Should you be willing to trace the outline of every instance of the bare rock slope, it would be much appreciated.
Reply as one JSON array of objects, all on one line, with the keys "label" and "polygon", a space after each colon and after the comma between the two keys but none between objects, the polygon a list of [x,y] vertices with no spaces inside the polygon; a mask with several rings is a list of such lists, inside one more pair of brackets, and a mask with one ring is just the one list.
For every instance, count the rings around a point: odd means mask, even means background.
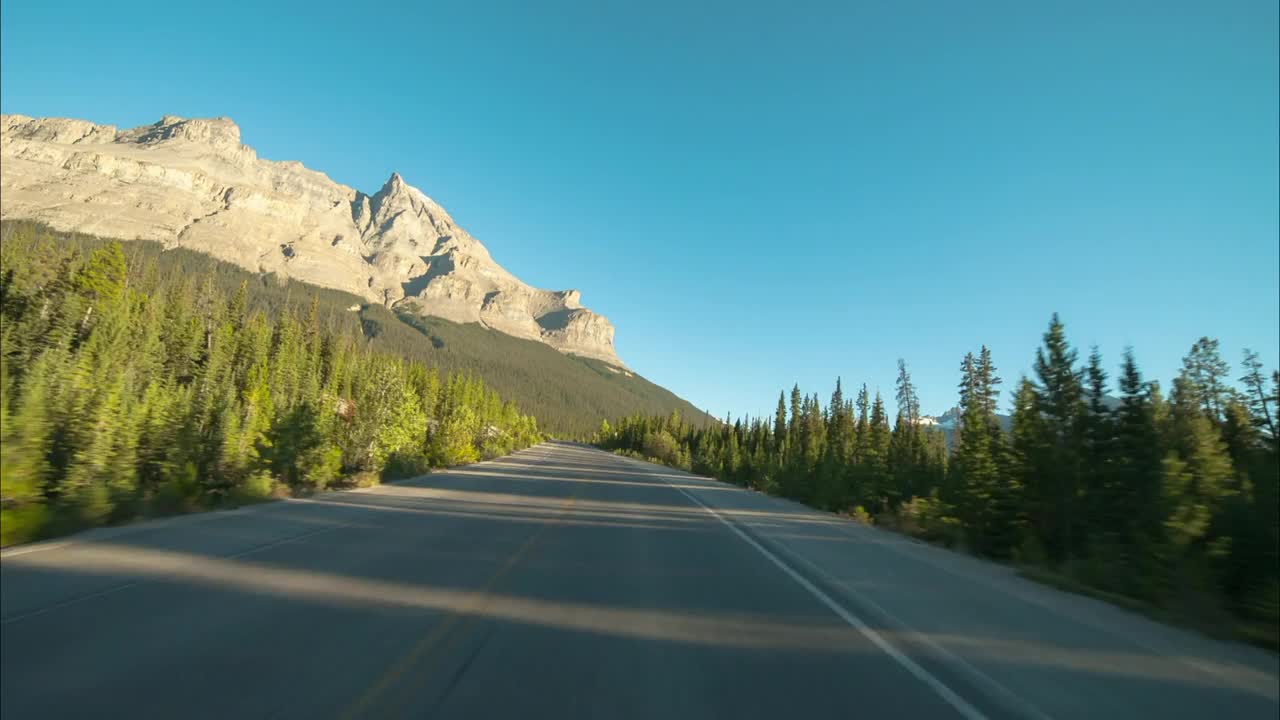
[{"label": "bare rock slope", "polygon": [[241,143],[239,127],[228,118],[190,119],[168,116],[151,125],[125,130],[81,120],[2,115],[0,119],[0,217],[38,220],[58,229],[125,239],[147,239],[203,252],[254,271],[272,272],[363,296],[369,301],[461,322],[476,322],[514,336],[537,340],[565,352],[623,365],[613,349],[614,328],[607,319],[583,307],[577,290],[551,291],[529,287],[495,262],[482,244],[457,225],[443,208],[394,173],[381,189],[369,196],[296,163],[259,159],[253,149]]}]

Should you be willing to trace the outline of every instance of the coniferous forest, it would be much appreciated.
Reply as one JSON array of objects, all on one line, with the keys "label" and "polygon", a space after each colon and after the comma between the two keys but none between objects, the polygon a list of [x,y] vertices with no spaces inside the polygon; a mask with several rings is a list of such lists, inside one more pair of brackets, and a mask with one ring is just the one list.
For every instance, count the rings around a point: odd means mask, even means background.
[{"label": "coniferous forest", "polygon": [[988,557],[1019,563],[1033,576],[1201,624],[1274,647],[1280,644],[1280,457],[1276,431],[1280,373],[1265,374],[1255,353],[1247,351],[1235,373],[1211,338],[1193,344],[1169,392],[1143,377],[1132,350],[1124,354],[1114,384],[1096,348],[1082,362],[1055,314],[1034,357],[1033,374],[1011,384],[1012,424],[1004,428],[997,416],[1003,382],[986,347],[960,361],[960,420],[951,438],[923,421],[907,364],[899,361],[895,419],[888,416],[883,398],[862,386],[850,397],[839,379],[827,404],[795,387],[779,396],[775,416],[711,424],[687,422],[678,416],[631,416],[600,427],[598,445],[801,502]]},{"label": "coniferous forest", "polygon": [[0,258],[0,543],[9,544],[152,514],[227,506],[262,498],[416,474],[433,465],[452,465],[504,454],[541,440],[536,421],[466,372],[443,373],[399,355],[372,349],[351,313],[321,312],[318,294],[295,296],[273,306],[261,285],[242,279],[230,289],[218,262],[202,273],[166,273],[153,254],[126,251],[119,243],[72,244],[29,226],[6,226]]}]

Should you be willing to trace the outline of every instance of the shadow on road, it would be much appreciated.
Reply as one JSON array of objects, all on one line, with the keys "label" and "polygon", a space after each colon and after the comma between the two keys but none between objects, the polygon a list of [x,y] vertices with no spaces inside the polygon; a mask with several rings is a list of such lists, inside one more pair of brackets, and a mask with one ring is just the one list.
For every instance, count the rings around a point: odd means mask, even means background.
[{"label": "shadow on road", "polygon": [[[149,691],[160,708],[175,709],[208,678],[248,690],[205,709],[225,715],[283,702],[292,710],[334,707],[353,697],[378,704],[430,657],[461,672],[446,688],[423,680],[422,697],[467,696],[463,675],[480,684],[508,672],[502,658],[523,657],[530,647],[580,673],[647,672],[713,673],[698,692],[717,692],[723,677],[753,680],[736,691],[756,703],[727,700],[714,708],[752,715],[786,710],[787,685],[827,688],[833,696],[806,700],[814,710],[847,708],[846,688],[902,682],[901,674],[864,635],[841,621],[677,489],[724,501],[721,515],[781,542],[799,543],[814,557],[858,558],[859,566],[832,579],[856,598],[899,598],[889,613],[907,617],[932,603],[941,622],[905,628],[867,613],[872,629],[962,687],[971,679],[949,674],[934,651],[943,646],[995,676],[1025,679],[1028,694],[1048,679],[1062,687],[1087,686],[1121,700],[1116,707],[1147,698],[1172,698],[1192,711],[1216,706],[1243,715],[1276,709],[1265,672],[1244,684],[1223,679],[1241,668],[1195,667],[1213,660],[1162,657],[1100,632],[1037,631],[1051,614],[1010,604],[1009,598],[935,571],[932,581],[919,561],[887,552],[841,520],[677,472],[642,465],[569,444],[552,443],[501,459],[391,485],[80,536],[66,544],[16,549],[0,563],[5,717],[21,717],[41,706],[73,716],[102,697]],[[324,690],[307,700],[255,677],[260,657],[279,674]],[[899,712],[938,710],[924,686],[911,681],[896,690],[922,695],[875,706]],[[989,618],[994,612],[1022,630],[1006,633]],[[690,693],[675,676],[663,682]],[[555,673],[554,663],[533,674]]]}]

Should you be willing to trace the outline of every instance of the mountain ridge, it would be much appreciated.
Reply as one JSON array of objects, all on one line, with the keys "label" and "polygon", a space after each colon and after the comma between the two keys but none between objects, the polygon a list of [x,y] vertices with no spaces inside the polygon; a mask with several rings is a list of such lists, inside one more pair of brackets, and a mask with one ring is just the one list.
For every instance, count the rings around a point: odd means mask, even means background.
[{"label": "mountain ridge", "polygon": [[486,247],[460,227],[445,209],[395,171],[372,196],[336,182],[299,162],[265,160],[241,141],[240,129],[230,118],[187,119],[167,114],[155,123],[125,130],[77,119],[1,115],[0,120],[0,218],[37,220],[59,230],[130,239],[145,239],[202,252],[255,272],[270,272],[350,293],[398,311],[481,325],[518,338],[536,340],[565,353],[596,359],[625,369],[613,346],[614,327],[607,319],[583,306],[579,290],[548,291],[527,285],[492,259]]}]

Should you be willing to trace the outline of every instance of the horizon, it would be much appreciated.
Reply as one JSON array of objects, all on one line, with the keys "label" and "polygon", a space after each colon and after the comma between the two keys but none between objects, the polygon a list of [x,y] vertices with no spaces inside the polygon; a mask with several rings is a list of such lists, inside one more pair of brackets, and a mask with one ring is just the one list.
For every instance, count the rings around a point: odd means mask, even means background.
[{"label": "horizon", "polygon": [[[928,415],[953,407],[961,357],[987,344],[1009,391],[1030,364],[1052,312],[1060,312],[1082,361],[1096,343],[1112,379],[1130,345],[1146,378],[1168,386],[1189,347],[1202,335],[1218,339],[1236,378],[1243,349],[1255,349],[1269,370],[1280,360],[1280,183],[1276,6],[1251,2],[1112,8],[1101,3],[1064,12],[985,5],[971,16],[919,16],[864,6],[774,15],[757,6],[732,17],[703,9],[670,9],[686,22],[664,22],[662,12],[502,20],[445,9],[443,23],[508,41],[490,53],[462,56],[466,43],[453,35],[424,50],[428,79],[445,85],[453,114],[434,114],[437,92],[404,93],[381,108],[349,107],[341,119],[318,112],[336,81],[365,80],[364,95],[394,94],[396,78],[366,78],[356,66],[322,57],[305,69],[296,62],[316,38],[342,36],[340,23],[315,24],[311,37],[264,49],[252,41],[268,27],[237,28],[233,12],[197,34],[175,17],[144,19],[147,33],[167,32],[155,47],[125,47],[105,34],[40,32],[49,19],[77,11],[87,27],[110,27],[129,12],[86,5],[10,2],[1,11],[0,111],[27,115],[72,117],[123,128],[149,124],[163,115],[231,118],[262,158],[298,161],[360,191],[371,192],[395,171],[439,203],[513,274],[538,287],[582,290],[584,303],[615,323],[617,352],[631,368],[716,416],[771,416],[778,392],[795,384],[826,401],[837,379],[892,399],[897,359],[906,359]],[[404,41],[353,46],[353,52],[411,69],[410,31],[423,14],[388,32]],[[676,51],[641,68],[633,59],[658,36]],[[259,53],[220,64],[205,61],[232,40]],[[781,37],[796,49],[793,56],[760,58],[759,48]],[[126,71],[167,51],[156,78]]]}]

